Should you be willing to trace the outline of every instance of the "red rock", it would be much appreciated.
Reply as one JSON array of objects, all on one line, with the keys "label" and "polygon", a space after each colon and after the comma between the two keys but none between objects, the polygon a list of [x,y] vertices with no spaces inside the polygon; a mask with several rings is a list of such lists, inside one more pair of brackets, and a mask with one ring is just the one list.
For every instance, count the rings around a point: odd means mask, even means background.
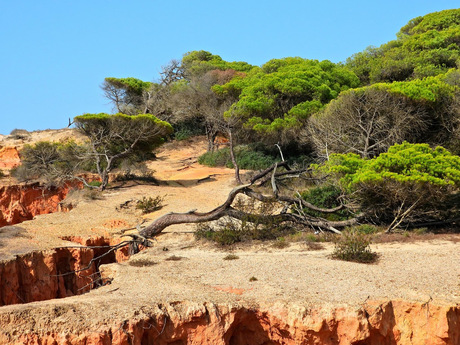
[{"label": "red rock", "polygon": [[16,167],[21,164],[19,153],[16,147],[4,147],[0,149],[0,169],[3,170],[8,170],[12,169]]},{"label": "red rock", "polygon": [[2,329],[1,321],[12,322],[9,318],[0,320],[0,343],[7,345],[31,344],[78,345],[137,345],[148,344],[165,345],[169,344],[208,345],[252,345],[273,344],[296,345],[361,345],[365,344],[380,345],[458,345],[460,341],[459,333],[460,307],[453,307],[396,301],[374,301],[359,309],[340,307],[310,309],[294,307],[272,307],[253,309],[237,306],[177,302],[165,305],[161,308],[152,309],[150,315],[130,320],[115,321],[113,325],[101,324],[99,328],[82,330],[78,333],[53,331],[51,322],[50,329],[32,329],[21,335],[6,334]]},{"label": "red rock", "polygon": [[78,185],[65,184],[63,187],[43,188],[37,183],[24,185],[4,186],[0,187],[0,226],[11,225],[19,223],[23,221],[32,219],[35,215],[46,214],[61,211],[67,211],[67,209],[62,209],[60,203],[67,195],[69,191]]}]

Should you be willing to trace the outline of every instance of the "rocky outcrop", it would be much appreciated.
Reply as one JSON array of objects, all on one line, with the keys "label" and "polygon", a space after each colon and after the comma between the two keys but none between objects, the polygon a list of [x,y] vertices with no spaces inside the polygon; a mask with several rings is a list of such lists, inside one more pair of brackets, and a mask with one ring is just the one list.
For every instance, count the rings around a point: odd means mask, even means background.
[{"label": "rocky outcrop", "polygon": [[210,303],[201,304],[184,302],[178,302],[144,307],[140,310],[133,310],[133,318],[126,320],[113,320],[113,324],[109,325],[102,323],[80,331],[76,330],[74,324],[72,332],[65,331],[59,321],[52,322],[46,330],[31,329],[26,332],[9,333],[1,326],[9,322],[21,322],[16,314],[0,314],[0,344],[109,345],[141,345],[145,344],[168,345],[290,345],[415,345],[458,345],[460,341],[460,307],[448,307],[399,301],[369,303],[358,309],[346,308],[308,308],[288,306],[250,307],[239,305],[218,305]]},{"label": "rocky outcrop", "polygon": [[[84,293],[95,287],[105,284],[107,280],[100,278],[99,265],[123,261],[129,259],[128,247],[124,247],[117,251],[104,255],[110,249],[103,247],[118,244],[120,240],[110,240],[103,237],[95,237],[84,239],[80,237],[72,237],[67,239],[88,246],[95,246],[100,248],[65,247],[43,252],[34,252],[18,256],[13,260],[0,263],[0,306],[14,304],[34,302],[77,295]],[[92,260],[99,257],[99,260]]]},{"label": "rocky outcrop", "polygon": [[38,182],[33,184],[4,186],[0,186],[0,226],[17,224],[23,221],[33,219],[35,215],[46,214],[61,211],[68,211],[70,208],[61,206],[61,201],[64,200],[71,188],[76,187],[66,183],[63,187],[53,187],[45,188],[40,186]]},{"label": "rocky outcrop", "polygon": [[8,170],[12,169],[16,167],[21,164],[19,153],[17,148],[15,147],[2,147],[4,148],[0,148],[0,170]]},{"label": "rocky outcrop", "polygon": [[71,272],[83,268],[89,264],[94,255],[93,250],[84,248],[79,249],[75,248],[61,248],[53,251],[45,252],[36,252],[19,256],[14,260],[8,261],[0,265],[0,305],[4,305],[33,302],[76,295],[88,291],[92,286],[92,282],[97,280],[95,275],[97,272],[96,265],[92,264],[89,268],[81,272],[73,273]]}]

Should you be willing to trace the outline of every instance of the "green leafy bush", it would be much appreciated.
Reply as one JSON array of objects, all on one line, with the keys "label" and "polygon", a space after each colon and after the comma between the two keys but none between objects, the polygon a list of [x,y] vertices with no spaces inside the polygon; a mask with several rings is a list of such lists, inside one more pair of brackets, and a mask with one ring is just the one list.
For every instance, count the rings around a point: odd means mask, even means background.
[{"label": "green leafy bush", "polygon": [[[257,151],[249,145],[242,145],[235,148],[235,154],[238,165],[241,169],[252,170],[259,170],[267,168],[275,162],[276,158],[259,151]],[[219,166],[233,168],[231,160],[229,148],[225,148],[211,152],[207,152],[198,158],[199,163],[205,165],[214,167]]]},{"label": "green leafy bush", "polygon": [[[280,138],[279,134],[288,129],[299,128],[310,115],[318,110],[332,99],[336,98],[340,92],[349,88],[359,86],[359,81],[354,73],[340,65],[326,60],[322,61],[304,59],[297,57],[290,57],[282,59],[273,59],[264,64],[261,68],[255,68],[248,72],[245,78],[235,78],[215,91],[222,93],[235,89],[241,92],[238,102],[234,103],[226,115],[230,116],[236,116],[244,121],[246,126],[265,136],[274,136]],[[283,136],[287,141],[292,140],[292,136]]]},{"label": "green leafy bush", "polygon": [[87,183],[90,187],[99,187],[101,184],[101,182],[96,180],[92,181],[91,181]]},{"label": "green leafy bush", "polygon": [[320,167],[316,166],[317,170],[336,178],[339,185],[351,196],[358,201],[363,211],[369,216],[383,223],[390,222],[398,218],[406,223],[423,222],[435,220],[444,220],[457,217],[460,212],[460,157],[452,154],[442,147],[431,148],[426,144],[411,144],[406,142],[399,145],[391,146],[388,152],[367,161],[354,154],[337,154],[331,155],[330,160]]},{"label": "green leafy bush", "polygon": [[355,229],[349,229],[342,232],[343,234],[336,237],[334,250],[331,257],[338,259],[347,261],[351,261],[363,263],[371,263],[377,261],[377,254],[371,251],[370,246],[371,240],[369,236]]},{"label": "green leafy bush", "polygon": [[176,122],[172,123],[174,130],[174,138],[179,141],[184,140],[196,136],[205,134],[204,130],[203,120],[196,117],[194,118]]},{"label": "green leafy bush", "polygon": [[379,232],[379,228],[373,225],[369,224],[363,224],[355,227],[356,231],[369,235],[374,234]]},{"label": "green leafy bush", "polygon": [[[328,209],[337,207],[341,205],[340,197],[342,196],[343,192],[338,186],[328,184],[311,188],[301,193],[301,197],[306,201],[316,206],[321,208]],[[345,209],[338,211],[334,213],[324,213],[317,211],[312,210],[308,208],[304,208],[303,210],[305,213],[314,217],[322,217],[332,221],[335,220],[342,220],[346,219],[350,216],[350,212]]]},{"label": "green leafy bush", "polygon": [[428,77],[444,73],[451,68],[457,67],[460,50],[458,45],[460,34],[460,9],[453,9],[428,14],[423,17],[418,17],[413,19],[397,33],[397,39],[384,44],[377,48],[371,47],[362,52],[355,54],[347,60],[347,64],[358,76],[364,84],[379,82],[389,82]]}]

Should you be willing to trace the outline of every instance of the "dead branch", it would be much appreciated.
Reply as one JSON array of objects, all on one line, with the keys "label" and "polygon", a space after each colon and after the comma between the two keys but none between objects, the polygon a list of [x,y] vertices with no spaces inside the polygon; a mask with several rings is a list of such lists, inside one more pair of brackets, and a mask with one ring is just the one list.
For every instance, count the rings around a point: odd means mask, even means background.
[{"label": "dead branch", "polygon": [[226,215],[225,212],[231,205],[237,195],[250,186],[250,184],[235,187],[229,194],[226,201],[222,205],[207,213],[190,212],[184,213],[169,213],[159,218],[143,229],[140,233],[141,236],[145,238],[152,238],[169,226],[174,224],[197,223],[206,222],[216,220]]},{"label": "dead branch", "polygon": [[290,171],[291,169],[286,161],[282,162],[280,162],[276,163],[262,171],[257,174],[251,178],[250,183],[251,185],[255,183],[258,180],[262,178],[268,174],[274,169],[275,165],[279,168],[280,167],[285,167],[286,169],[286,170]]}]

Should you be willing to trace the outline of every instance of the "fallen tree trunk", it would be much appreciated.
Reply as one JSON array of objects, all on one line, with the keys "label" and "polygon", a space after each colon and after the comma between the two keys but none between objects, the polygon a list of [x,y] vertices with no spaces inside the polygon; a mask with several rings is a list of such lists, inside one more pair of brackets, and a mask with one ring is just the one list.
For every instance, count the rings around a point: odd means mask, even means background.
[{"label": "fallen tree trunk", "polygon": [[[283,167],[290,171],[291,170],[285,161],[272,166],[253,177],[249,184],[238,186],[231,191],[223,204],[208,212],[197,212],[194,210],[184,213],[169,213],[157,219],[139,232],[139,235],[145,238],[153,238],[169,226],[177,224],[196,223],[200,223],[218,220],[223,217],[229,217],[254,223],[290,223],[310,228],[315,228],[339,233],[341,232],[337,229],[356,224],[361,216],[360,214],[354,218],[342,221],[329,221],[323,218],[319,217],[308,216],[302,212],[295,212],[287,213],[287,210],[292,208],[293,205],[299,205],[305,208],[324,213],[334,213],[344,208],[344,205],[329,209],[321,208],[311,204],[300,198],[279,195],[275,180],[277,168]],[[284,204],[283,211],[277,214],[269,215],[264,215],[249,213],[236,209],[231,206],[238,194],[244,194],[250,198],[266,203],[275,201]],[[259,180],[266,180],[270,173],[272,174],[273,195],[267,196],[255,191],[251,187],[258,184]],[[286,175],[282,172],[280,176]]]}]

